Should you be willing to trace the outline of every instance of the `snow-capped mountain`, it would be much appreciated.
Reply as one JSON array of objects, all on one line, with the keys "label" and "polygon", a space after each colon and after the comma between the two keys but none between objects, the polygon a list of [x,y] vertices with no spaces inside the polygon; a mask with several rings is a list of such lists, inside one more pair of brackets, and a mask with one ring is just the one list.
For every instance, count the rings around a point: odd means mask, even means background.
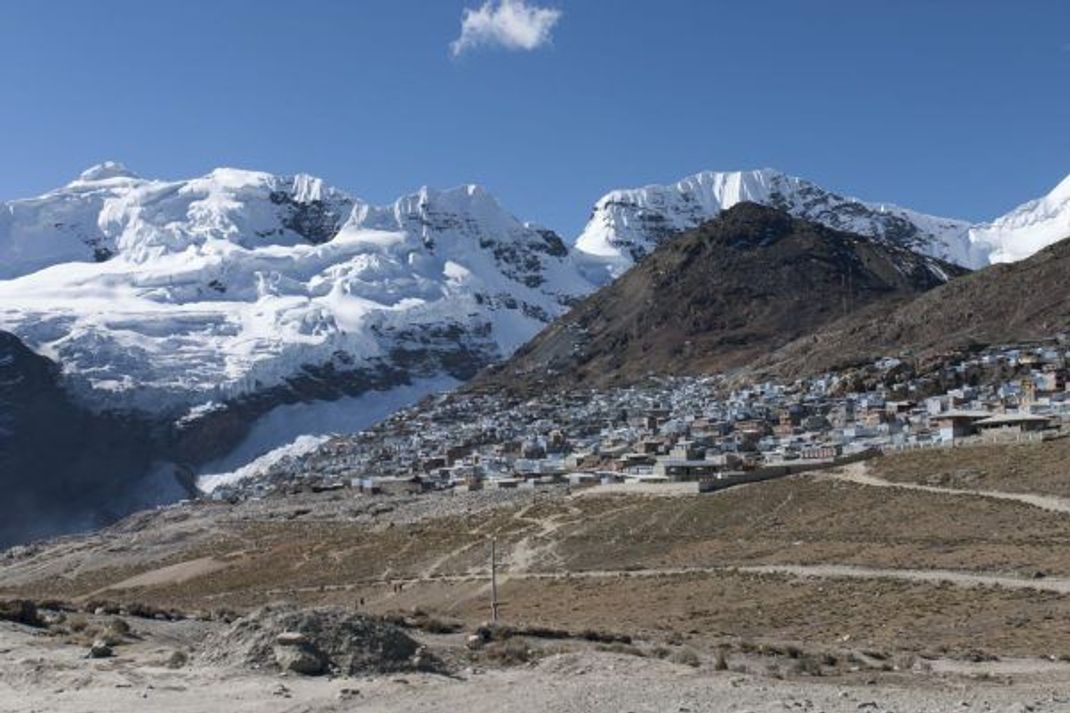
[{"label": "snow-capped mountain", "polygon": [[443,191],[424,189],[387,207],[373,207],[309,176],[286,177],[223,168],[197,179],[173,182],[141,179],[120,165],[111,163],[91,168],[69,185],[39,198],[5,204],[0,214],[0,293],[0,325],[59,363],[91,403],[157,412],[235,397],[292,380],[306,366],[344,368],[414,359],[415,352],[448,351],[461,342],[487,360],[504,356],[565,309],[570,300],[589,291],[562,241],[552,232],[518,222],[478,185]]},{"label": "snow-capped mountain", "polygon": [[975,226],[969,231],[969,241],[977,251],[987,255],[987,263],[999,263],[1014,262],[1027,258],[1047,246],[1070,236],[1070,174],[1046,196],[1026,203],[992,222]]},{"label": "snow-capped mountain", "polygon": [[134,412],[166,426],[160,458],[196,469],[231,470],[304,433],[357,430],[432,391],[452,386],[515,349],[593,288],[579,272],[564,242],[549,230],[519,222],[482,188],[471,185],[440,192],[425,188],[388,206],[375,207],[315,179],[222,168],[190,181],[145,180],[115,162],[92,167],[68,185],[39,197],[0,205],[0,326],[61,366],[68,389],[92,409]]},{"label": "snow-capped mountain", "polygon": [[971,268],[987,264],[983,251],[975,250],[968,237],[971,225],[965,221],[935,217],[889,204],[869,203],[828,191],[808,181],[768,169],[750,171],[698,173],[671,185],[656,185],[610,192],[596,203],[586,227],[576,241],[587,275],[600,283],[619,276],[635,262],[675,234],[694,227],[717,216],[720,212],[742,202],[752,202],[784,210],[796,217],[814,221],[836,229],[873,237],[888,244],[909,249]]}]

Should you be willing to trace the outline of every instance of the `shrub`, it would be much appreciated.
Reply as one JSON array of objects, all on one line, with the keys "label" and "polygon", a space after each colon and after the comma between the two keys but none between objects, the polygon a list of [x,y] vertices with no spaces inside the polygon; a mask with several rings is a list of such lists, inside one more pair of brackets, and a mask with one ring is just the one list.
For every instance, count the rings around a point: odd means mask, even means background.
[{"label": "shrub", "polygon": [[624,634],[615,634],[587,629],[579,634],[579,638],[596,643],[604,643],[608,644],[615,643],[631,644],[632,640],[631,636]]},{"label": "shrub", "polygon": [[607,644],[599,644],[596,649],[604,652],[644,657],[644,652],[636,646],[618,642]]},{"label": "shrub", "polygon": [[0,601],[0,620],[3,620],[34,627],[42,627],[45,625],[38,612],[36,604],[29,600],[9,600],[5,601]]},{"label": "shrub", "polygon": [[695,667],[699,666],[701,662],[698,654],[692,649],[688,647],[683,647],[673,652],[670,659],[673,663]]},{"label": "shrub", "polygon": [[812,655],[803,653],[795,659],[793,669],[795,673],[813,676],[820,676],[823,674],[821,663],[818,658]]},{"label": "shrub", "polygon": [[520,638],[510,638],[504,641],[496,641],[486,647],[485,654],[488,659],[498,664],[507,666],[528,663],[532,657],[532,652],[525,640]]}]

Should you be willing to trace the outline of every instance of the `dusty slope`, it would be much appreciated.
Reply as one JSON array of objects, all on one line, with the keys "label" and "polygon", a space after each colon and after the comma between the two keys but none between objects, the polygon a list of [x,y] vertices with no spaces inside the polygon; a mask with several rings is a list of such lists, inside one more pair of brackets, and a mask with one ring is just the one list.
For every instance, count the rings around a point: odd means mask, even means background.
[{"label": "dusty slope", "polygon": [[[107,601],[200,611],[203,619],[166,622],[128,616],[135,634],[116,648],[116,659],[86,660],[84,643],[0,623],[0,710],[142,710],[145,703],[170,710],[457,710],[646,711],[685,710],[1065,710],[1070,701],[1070,635],[1061,623],[1070,620],[1070,514],[1001,497],[877,485],[843,472],[794,477],[703,496],[653,497],[493,491],[464,495],[391,498],[329,493],[274,498],[237,505],[191,504],[136,516],[100,533],[15,549],[0,555],[0,599],[12,595],[67,598],[91,613]],[[431,620],[474,627],[488,616],[487,544],[497,537],[504,617],[512,624],[573,632],[571,637],[520,641],[532,663],[511,667],[463,648],[464,634],[413,633],[453,667],[454,675],[308,680],[211,663],[205,648],[232,613],[270,602],[335,606],[376,614],[429,612]],[[1023,459],[1052,475],[1034,483],[1044,492],[1064,459],[1063,448],[1047,444],[970,448],[971,462],[990,464],[993,472]],[[910,455],[873,463],[872,473],[914,480],[956,476],[956,463]],[[631,644],[590,642],[584,631],[630,636]],[[173,670],[162,664],[176,647],[189,652],[189,662]],[[719,651],[726,651],[731,672],[714,670]],[[980,490],[1007,482],[994,476],[973,483]]]},{"label": "dusty slope", "polygon": [[662,660],[586,649],[551,654],[531,665],[493,669],[473,668],[449,677],[420,673],[398,676],[314,678],[286,677],[195,662],[174,670],[161,664],[175,647],[196,647],[206,627],[135,621],[143,640],[122,648],[118,658],[94,661],[82,658],[81,650],[0,623],[0,649],[7,653],[0,661],[0,710],[82,713],[87,710],[130,713],[152,710],[192,713],[267,713],[377,711],[568,713],[614,710],[638,713],[751,711],[767,713],[789,710],[852,713],[866,709],[938,713],[954,709],[1048,713],[1065,710],[1066,696],[1055,693],[1066,686],[1067,665],[1052,664],[1023,676],[1018,662],[974,664],[962,670],[910,674],[871,672],[853,677],[817,678],[788,673],[785,680],[765,672],[715,671],[709,660],[697,668]]}]

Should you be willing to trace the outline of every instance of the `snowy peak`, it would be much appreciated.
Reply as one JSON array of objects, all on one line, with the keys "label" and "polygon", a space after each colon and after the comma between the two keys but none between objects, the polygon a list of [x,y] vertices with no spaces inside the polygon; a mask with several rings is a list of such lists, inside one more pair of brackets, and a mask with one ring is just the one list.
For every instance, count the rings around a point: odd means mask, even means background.
[{"label": "snowy peak", "polygon": [[576,242],[577,249],[584,257],[585,268],[594,279],[618,276],[635,262],[677,233],[693,228],[740,202],[752,202],[784,210],[795,216],[820,223],[833,228],[872,237],[888,244],[907,248],[967,266],[975,266],[979,259],[970,252],[966,236],[970,226],[967,222],[930,216],[889,204],[865,202],[828,191],[808,181],[769,169],[723,172],[701,172],[670,185],[652,185],[637,189],[612,191],[595,204],[590,220]]},{"label": "snowy peak", "polygon": [[1014,262],[1026,258],[1048,245],[1070,237],[1070,174],[1046,196],[1026,203],[993,222],[976,226],[970,230],[969,239],[975,250],[986,254],[990,263]]},{"label": "snowy peak", "polygon": [[503,208],[498,201],[481,186],[472,184],[446,190],[436,190],[426,187],[399,199],[392,205],[380,207],[361,206],[354,210],[348,228],[403,232],[418,237],[429,253],[461,260],[475,252],[488,252],[493,256],[497,269],[512,279],[530,288],[537,288],[549,282],[558,282],[562,295],[574,296],[590,289],[577,275],[552,274],[574,271],[568,258],[569,250],[561,238],[551,231],[521,222]]},{"label": "snowy peak", "polygon": [[272,245],[318,244],[331,239],[349,216],[355,201],[343,192],[325,185],[322,180],[304,175],[288,177],[230,168],[216,169],[205,176],[183,181],[144,180],[117,162],[107,162],[87,169],[72,183],[37,198],[13,201],[0,206],[0,279],[18,277],[58,264],[103,262],[116,257],[141,264],[170,254],[211,249],[213,243],[228,243],[249,249]]},{"label": "snowy peak", "polygon": [[0,279],[26,275],[48,266],[72,262],[100,262],[115,258],[142,264],[184,252],[211,253],[239,247],[250,251],[270,246],[320,245],[334,240],[340,233],[366,230],[399,232],[418,239],[427,251],[449,256],[491,251],[502,269],[519,282],[533,287],[546,281],[544,273],[569,256],[564,242],[550,231],[520,222],[481,186],[469,185],[447,190],[423,188],[386,206],[372,206],[308,174],[289,176],[232,168],[219,168],[201,177],[179,181],[143,180],[117,162],[107,162],[87,169],[75,182],[38,198],[7,203],[0,212]]},{"label": "snowy peak", "polygon": [[95,183],[112,179],[120,178],[129,179],[139,179],[140,177],[128,169],[124,164],[114,161],[105,161],[105,162],[92,166],[81,173],[74,183]]},{"label": "snowy peak", "polygon": [[484,229],[502,229],[511,230],[520,225],[518,221],[505,211],[495,199],[481,187],[473,184],[445,190],[438,190],[425,186],[414,193],[402,197],[389,206],[366,206],[363,210],[354,212],[352,224],[357,227],[384,230],[402,230],[430,238],[435,234],[452,233],[455,237],[472,236]]},{"label": "snowy peak", "polygon": [[319,179],[303,175],[283,176],[231,168],[219,168],[200,178],[176,182],[152,182],[111,198],[101,209],[100,224],[120,255],[134,261],[143,262],[170,253],[180,253],[190,248],[207,249],[214,242],[232,243],[249,250],[271,245],[320,244],[333,238],[353,207],[354,201],[342,191],[327,186]]}]

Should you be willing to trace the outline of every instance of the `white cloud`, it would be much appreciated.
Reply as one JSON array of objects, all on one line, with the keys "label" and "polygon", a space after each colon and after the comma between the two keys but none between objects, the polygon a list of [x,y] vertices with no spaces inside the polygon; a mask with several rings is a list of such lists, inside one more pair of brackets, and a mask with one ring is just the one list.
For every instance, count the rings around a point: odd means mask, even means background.
[{"label": "white cloud", "polygon": [[551,42],[551,31],[562,15],[560,10],[529,5],[526,0],[488,0],[478,9],[467,8],[463,11],[461,36],[450,44],[451,54],[456,57],[471,49],[484,46],[529,51],[534,50]]}]

